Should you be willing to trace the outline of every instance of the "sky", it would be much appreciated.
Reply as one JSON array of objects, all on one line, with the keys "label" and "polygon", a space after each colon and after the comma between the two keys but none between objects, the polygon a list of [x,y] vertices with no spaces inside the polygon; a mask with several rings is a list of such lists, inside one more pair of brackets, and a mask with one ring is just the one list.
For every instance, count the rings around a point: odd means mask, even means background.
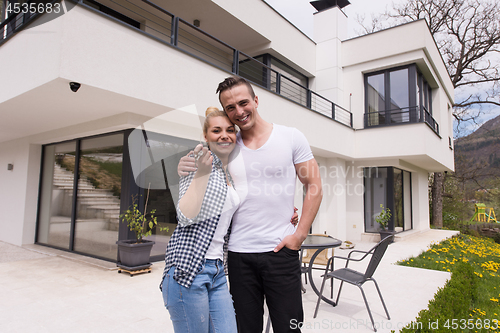
[{"label": "sky", "polygon": [[[310,3],[308,0],[263,0],[274,8],[304,33],[312,38],[313,36],[313,14],[316,10]],[[385,11],[387,5],[390,8],[393,1],[397,3],[403,0],[349,0],[351,4],[343,8],[343,10],[348,17],[349,24],[350,38],[359,35],[356,31],[361,31],[361,27],[355,20],[357,14],[364,15],[368,18],[370,18],[372,13],[375,14],[380,14]]]}]

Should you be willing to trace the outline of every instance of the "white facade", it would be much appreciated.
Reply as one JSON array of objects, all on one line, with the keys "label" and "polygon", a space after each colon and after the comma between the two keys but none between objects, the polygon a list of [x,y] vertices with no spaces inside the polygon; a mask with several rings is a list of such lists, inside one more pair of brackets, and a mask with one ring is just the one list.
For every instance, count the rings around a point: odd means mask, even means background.
[{"label": "white facade", "polygon": [[[429,216],[427,183],[430,172],[454,170],[453,153],[448,144],[452,136],[450,107],[453,101],[453,87],[437,48],[425,21],[419,21],[357,38],[347,40],[346,17],[337,6],[315,14],[315,36],[313,41],[303,34],[262,1],[194,0],[179,2],[165,0],[157,4],[188,22],[198,19],[202,30],[252,57],[268,54],[307,78],[310,89],[352,113],[352,126],[339,123],[263,87],[254,85],[260,102],[259,113],[268,121],[298,128],[307,137],[321,169],[324,186],[323,202],[312,229],[313,233],[326,233],[343,240],[355,241],[374,235],[365,229],[365,189],[364,168],[395,168],[405,172],[405,231],[429,229]],[[34,243],[37,226],[43,145],[135,128],[151,119],[170,112],[159,131],[172,137],[199,141],[199,124],[180,110],[188,108],[202,114],[208,105],[219,105],[215,87],[231,72],[206,62],[158,39],[146,15],[123,13],[140,23],[142,32],[79,4],[66,14],[39,26],[22,30],[0,45],[0,63],[4,64],[0,86],[0,208],[0,240],[18,245]],[[365,127],[366,99],[365,74],[413,65],[432,89],[432,117],[439,126],[439,134],[424,121],[370,127]],[[76,93],[69,90],[69,82],[77,82],[82,85]],[[298,187],[296,204],[300,210],[302,196]]]}]

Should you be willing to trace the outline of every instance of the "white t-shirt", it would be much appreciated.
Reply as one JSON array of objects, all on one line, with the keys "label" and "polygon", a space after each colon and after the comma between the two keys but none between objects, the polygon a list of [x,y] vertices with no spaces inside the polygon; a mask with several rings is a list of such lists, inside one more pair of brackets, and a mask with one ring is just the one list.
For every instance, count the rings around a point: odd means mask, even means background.
[{"label": "white t-shirt", "polygon": [[234,213],[239,206],[240,200],[238,195],[235,190],[232,186],[228,186],[226,198],[212,241],[205,255],[205,259],[223,259],[223,252],[224,238],[227,233],[232,217]]},{"label": "white t-shirt", "polygon": [[300,131],[294,128],[273,124],[273,130],[267,142],[260,149],[253,150],[246,147],[238,133],[236,146],[230,157],[228,168],[234,182],[236,191],[240,199],[240,206],[233,216],[233,221],[229,244],[229,251],[245,253],[255,253],[272,251],[281,241],[284,237],[293,233],[295,229],[290,220],[293,215],[296,174],[295,165],[310,160],[314,158],[306,138]]}]

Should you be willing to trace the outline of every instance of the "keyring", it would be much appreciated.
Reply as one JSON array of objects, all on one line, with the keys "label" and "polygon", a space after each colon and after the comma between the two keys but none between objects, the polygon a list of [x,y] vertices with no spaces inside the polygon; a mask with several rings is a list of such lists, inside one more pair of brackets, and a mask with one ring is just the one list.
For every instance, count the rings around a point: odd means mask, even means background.
[{"label": "keyring", "polygon": [[195,157],[195,161],[197,162],[203,155],[204,154],[203,150],[200,150]]}]

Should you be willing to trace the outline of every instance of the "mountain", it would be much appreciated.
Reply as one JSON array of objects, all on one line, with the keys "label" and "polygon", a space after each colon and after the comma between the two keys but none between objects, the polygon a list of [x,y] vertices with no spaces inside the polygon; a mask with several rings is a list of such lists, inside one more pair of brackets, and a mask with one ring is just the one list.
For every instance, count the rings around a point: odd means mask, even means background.
[{"label": "mountain", "polygon": [[485,181],[496,180],[500,177],[500,115],[484,124],[474,132],[467,136],[455,140],[455,171],[457,175],[462,175],[466,178],[475,178],[485,185]]}]

